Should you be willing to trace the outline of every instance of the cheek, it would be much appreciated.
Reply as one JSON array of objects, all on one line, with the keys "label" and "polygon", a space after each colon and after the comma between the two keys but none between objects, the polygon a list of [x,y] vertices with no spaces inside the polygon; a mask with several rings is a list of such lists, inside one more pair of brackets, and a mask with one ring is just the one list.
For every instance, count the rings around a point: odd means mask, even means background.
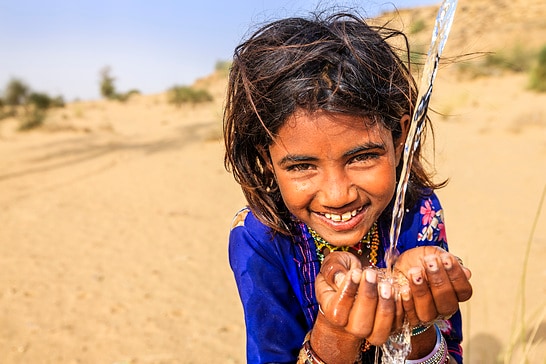
[{"label": "cheek", "polygon": [[297,210],[306,209],[308,205],[312,198],[312,184],[307,181],[299,182],[289,181],[283,180],[282,178],[278,180],[279,188],[284,202],[291,213],[297,214]]},{"label": "cheek", "polygon": [[394,195],[396,187],[396,171],[394,165],[389,164],[377,169],[374,173],[364,174],[361,178],[360,187],[367,192],[370,196],[375,198],[379,201],[384,201],[384,205],[388,204]]}]

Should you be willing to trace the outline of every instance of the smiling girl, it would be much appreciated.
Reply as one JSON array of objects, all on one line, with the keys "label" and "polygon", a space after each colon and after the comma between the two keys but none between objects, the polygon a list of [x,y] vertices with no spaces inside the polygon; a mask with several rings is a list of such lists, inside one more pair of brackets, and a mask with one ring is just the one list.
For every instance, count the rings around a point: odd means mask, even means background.
[{"label": "smiling girl", "polygon": [[470,274],[447,249],[442,209],[434,190],[439,187],[424,170],[419,149],[415,154],[406,199],[406,213],[398,245],[400,253],[393,270],[407,278],[399,287],[378,278],[377,268],[384,268],[396,181],[400,173],[403,148],[417,94],[415,83],[408,69],[385,40],[403,34],[393,30],[371,27],[353,14],[336,14],[325,17],[283,19],[264,26],[235,50],[224,116],[225,164],[242,188],[249,205],[236,215],[230,235],[229,248],[230,261],[243,305],[247,332],[247,362],[252,363],[339,363],[372,362],[377,349],[406,322],[413,328],[408,363],[433,363],[462,362],[462,329],[458,303],[470,298],[472,290],[468,281]]}]

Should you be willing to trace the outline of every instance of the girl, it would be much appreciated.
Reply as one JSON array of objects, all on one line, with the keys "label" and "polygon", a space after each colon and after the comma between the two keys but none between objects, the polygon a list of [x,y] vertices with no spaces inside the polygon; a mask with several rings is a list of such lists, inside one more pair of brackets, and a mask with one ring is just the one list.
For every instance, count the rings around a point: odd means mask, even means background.
[{"label": "girl", "polygon": [[397,36],[406,37],[398,31],[372,27],[353,14],[336,14],[325,17],[283,19],[265,26],[236,48],[230,75],[224,119],[225,164],[242,188],[249,205],[237,214],[230,234],[229,249],[230,261],[243,305],[247,332],[247,359],[249,363],[339,363],[372,362],[376,351],[406,320],[412,328],[411,345],[408,362],[433,363],[462,362],[461,348],[462,332],[458,303],[470,298],[472,290],[468,280],[470,273],[448,252],[441,206],[433,190],[438,187],[424,169],[419,151],[415,153],[406,199],[406,212],[398,244],[399,255],[393,270],[407,279],[397,286],[379,278],[377,266],[384,268],[396,181],[401,169],[403,146],[416,100],[417,89],[409,70],[385,40]]}]

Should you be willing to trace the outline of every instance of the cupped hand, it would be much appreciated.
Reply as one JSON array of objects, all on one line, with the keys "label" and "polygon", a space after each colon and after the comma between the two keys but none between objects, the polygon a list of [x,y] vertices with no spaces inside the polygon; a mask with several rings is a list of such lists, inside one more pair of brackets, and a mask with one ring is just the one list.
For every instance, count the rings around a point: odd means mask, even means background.
[{"label": "cupped hand", "polygon": [[378,279],[378,270],[373,268],[363,268],[358,258],[353,254],[346,252],[332,252],[325,258],[315,283],[316,295],[322,311],[318,314],[323,316],[328,322],[332,329],[350,334],[361,339],[366,338],[372,345],[380,345],[386,341],[391,333],[402,325],[403,312],[401,303],[396,303],[394,297],[394,291],[391,283]]},{"label": "cupped hand", "polygon": [[425,246],[410,249],[400,255],[394,266],[394,270],[404,275],[407,280],[407,285],[403,284],[400,291],[407,319],[412,326],[433,321],[440,318],[447,318],[454,314],[459,308],[459,303],[468,300],[472,294],[472,287],[469,281],[471,274],[470,270],[462,265],[456,257],[448,252],[436,246]]}]

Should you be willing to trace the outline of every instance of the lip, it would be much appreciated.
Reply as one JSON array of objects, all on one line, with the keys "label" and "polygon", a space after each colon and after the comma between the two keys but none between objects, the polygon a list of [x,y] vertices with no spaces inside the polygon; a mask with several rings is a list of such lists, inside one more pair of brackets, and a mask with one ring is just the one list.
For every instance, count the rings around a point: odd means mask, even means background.
[{"label": "lip", "polygon": [[326,217],[324,213],[320,213],[316,212],[314,213],[322,225],[325,225],[327,228],[337,232],[342,232],[353,229],[357,226],[364,220],[368,207],[363,205],[352,218],[347,221],[334,221]]}]

